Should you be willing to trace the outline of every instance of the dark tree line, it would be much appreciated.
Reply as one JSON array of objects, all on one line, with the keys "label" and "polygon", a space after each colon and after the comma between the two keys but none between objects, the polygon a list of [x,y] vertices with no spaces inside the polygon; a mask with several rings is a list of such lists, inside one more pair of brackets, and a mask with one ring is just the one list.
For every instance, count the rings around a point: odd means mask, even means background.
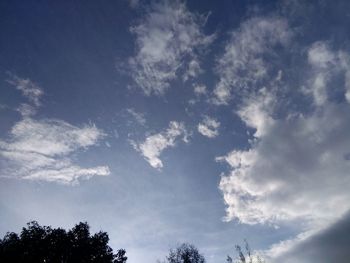
[{"label": "dark tree line", "polygon": [[21,233],[17,234],[12,232],[5,235],[3,239],[0,239],[0,262],[8,263],[32,263],[85,263],[125,263],[127,259],[125,249],[120,249],[114,255],[112,248],[108,246],[109,238],[107,232],[99,232],[92,235],[90,233],[89,226],[86,222],[77,224],[75,227],[68,231],[61,228],[52,228],[48,226],[41,226],[34,221],[27,224],[27,227],[22,229]]},{"label": "dark tree line", "polygon": [[[78,224],[70,230],[67,231],[61,228],[52,228],[49,226],[41,226],[34,221],[27,224],[22,230],[20,234],[10,232],[5,235],[3,239],[0,239],[0,262],[3,263],[126,263],[127,259],[125,249],[120,249],[114,255],[112,248],[108,246],[109,238],[107,233],[101,231],[92,235],[91,236],[89,226],[86,222]],[[170,250],[168,255],[163,263],[205,263],[206,261],[203,255],[192,244],[184,243],[175,248]],[[246,240],[245,242],[245,251],[238,245],[235,247],[238,254],[238,262],[243,263],[253,263],[253,256]],[[235,262],[229,255],[226,262],[231,263]],[[260,258],[255,256],[258,262],[265,262]]]}]

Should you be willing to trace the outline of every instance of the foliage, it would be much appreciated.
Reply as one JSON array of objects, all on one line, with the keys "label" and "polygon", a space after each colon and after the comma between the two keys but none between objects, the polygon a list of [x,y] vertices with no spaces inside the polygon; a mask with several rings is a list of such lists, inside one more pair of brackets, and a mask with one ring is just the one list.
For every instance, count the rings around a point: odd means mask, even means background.
[{"label": "foliage", "polygon": [[0,239],[0,262],[28,262],[65,263],[125,263],[127,259],[125,250],[121,249],[115,254],[108,245],[109,238],[107,232],[100,232],[90,235],[89,226],[86,222],[77,224],[75,227],[68,231],[60,228],[54,229],[48,226],[41,226],[34,221],[27,224],[27,227],[23,229],[19,235],[12,232],[5,235],[3,239]]},{"label": "foliage", "polygon": [[166,262],[169,263],[205,263],[205,259],[203,255],[199,253],[198,249],[193,245],[191,244],[183,243],[175,249],[171,249],[168,256],[167,255]]}]

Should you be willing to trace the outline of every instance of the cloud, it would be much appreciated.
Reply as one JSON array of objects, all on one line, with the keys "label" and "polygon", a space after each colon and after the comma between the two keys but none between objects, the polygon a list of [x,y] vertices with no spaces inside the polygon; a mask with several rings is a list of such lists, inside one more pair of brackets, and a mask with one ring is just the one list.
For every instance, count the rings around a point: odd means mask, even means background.
[{"label": "cloud", "polygon": [[183,80],[186,81],[189,79],[194,78],[203,72],[203,71],[200,66],[198,59],[194,58],[188,63],[188,65],[187,70],[185,72],[183,76]]},{"label": "cloud", "polygon": [[[350,141],[346,133],[350,127],[350,120],[346,117],[350,112],[349,104],[329,104],[309,115],[296,115],[284,120],[270,120],[271,116],[266,113],[257,118],[256,126],[257,130],[255,134],[259,136],[259,140],[255,142],[249,150],[235,150],[217,160],[225,160],[232,168],[232,172],[227,176],[222,177],[220,185],[227,206],[227,220],[238,218],[241,222],[250,224],[261,223],[273,223],[282,220],[307,219],[313,221],[329,220],[342,214],[349,208],[350,196],[347,190],[350,186],[347,172],[350,167],[350,162],[344,157],[348,154],[350,147]],[[337,133],[337,139],[333,135]],[[260,127],[259,123],[264,123]]]},{"label": "cloud", "polygon": [[68,184],[76,184],[80,178],[88,178],[94,175],[109,175],[109,170],[107,166],[102,166],[91,168],[82,168],[72,163],[70,156],[74,153],[88,148],[97,144],[100,139],[104,137],[104,133],[93,125],[91,124],[81,127],[77,127],[60,120],[35,120],[30,118],[26,118],[13,125],[8,141],[0,140],[0,155],[4,158],[2,161],[4,166],[3,173],[12,174],[16,174],[17,178],[36,180],[51,181]]},{"label": "cloud", "polygon": [[16,89],[21,91],[23,95],[24,96],[32,103],[37,107],[41,106],[41,102],[40,100],[44,93],[42,89],[35,83],[28,79],[24,79],[17,76],[11,73],[9,73],[10,78],[6,81],[10,84],[13,85]]},{"label": "cloud", "polygon": [[273,124],[274,120],[270,115],[272,114],[271,109],[275,103],[275,97],[264,88],[258,91],[258,94],[245,98],[243,104],[239,110],[237,111],[237,115],[245,122],[247,126],[255,129],[254,137],[260,137],[266,133],[268,128]]},{"label": "cloud", "polygon": [[338,51],[333,51],[329,45],[325,42],[319,41],[313,44],[308,50],[308,61],[312,68],[311,76],[309,85],[303,89],[305,94],[311,94],[316,105],[321,105],[327,102],[328,99],[332,92],[334,92],[334,87],[329,85],[328,84],[337,78],[340,74],[345,74],[345,80],[344,78],[345,88],[345,97],[348,102],[350,102],[350,58],[348,54],[342,50]]},{"label": "cloud", "polygon": [[297,263],[306,263],[315,262],[319,263],[340,262],[348,262],[350,256],[350,252],[348,248],[350,241],[349,233],[350,231],[350,215],[348,212],[346,215],[334,224],[317,234],[305,239],[288,252],[277,258],[272,262]]},{"label": "cloud", "polygon": [[[288,109],[281,113],[281,93],[273,89],[261,88],[257,91],[247,93],[238,107],[236,113],[247,127],[254,130],[248,149],[235,149],[223,156],[217,157],[216,161],[225,162],[230,166],[230,171],[226,175],[222,175],[219,186],[227,206],[226,220],[230,221],[235,219],[246,224],[267,224],[274,225],[284,223],[300,222],[299,235],[291,239],[282,241],[272,246],[268,253],[272,258],[281,257],[299,247],[308,240],[312,240],[342,217],[350,208],[350,181],[348,173],[350,166],[349,158],[350,140],[348,133],[350,126],[350,105],[347,99],[349,74],[348,54],[343,51],[334,51],[326,43],[316,42],[307,49],[307,55],[308,70],[304,71],[305,85],[299,92],[307,95],[315,102],[309,109],[301,108],[297,111]],[[331,93],[336,91],[338,96],[334,98]],[[332,81],[335,79],[343,79],[344,81]]]},{"label": "cloud", "polygon": [[78,183],[78,180],[82,178],[87,179],[93,176],[106,176],[110,174],[110,170],[109,170],[108,166],[101,166],[90,168],[83,168],[78,166],[70,165],[59,169],[49,169],[36,171],[30,174],[23,177],[24,179],[37,180],[41,180],[51,182],[56,182],[74,184]]},{"label": "cloud", "polygon": [[30,104],[22,103],[17,109],[21,114],[23,119],[14,124],[7,139],[0,139],[0,160],[2,176],[4,177],[55,182],[66,184],[77,184],[82,177],[86,179],[96,175],[104,176],[110,173],[108,166],[101,166],[90,168],[83,168],[77,165],[72,162],[72,155],[97,144],[105,135],[102,130],[98,129],[95,125],[89,124],[82,127],[78,127],[61,120],[47,119],[41,120],[37,120],[33,118],[41,104],[40,100],[44,92],[38,85],[28,79],[23,79],[13,74],[9,74],[11,78],[6,81],[21,91],[23,96],[29,100]]},{"label": "cloud", "polygon": [[128,0],[129,6],[132,8],[136,8],[139,4],[139,0]]},{"label": "cloud", "polygon": [[22,103],[17,109],[17,110],[23,117],[27,117],[35,115],[37,113],[37,109],[36,107],[26,103]]},{"label": "cloud", "polygon": [[194,85],[194,92],[196,96],[200,96],[208,94],[207,93],[207,87],[204,85]]},{"label": "cloud", "polygon": [[144,116],[144,114],[137,112],[132,108],[129,108],[126,110],[137,122],[138,123],[141,125],[145,125],[146,124],[146,120]]},{"label": "cloud", "polygon": [[219,81],[216,86],[213,92],[214,97],[212,101],[216,104],[226,104],[230,101],[232,90],[234,90],[235,94],[241,93],[245,93],[252,90],[263,83],[264,80],[270,76],[273,68],[271,65],[273,58],[274,51],[273,47],[282,46],[288,46],[290,40],[293,35],[286,20],[278,17],[254,17],[241,24],[240,28],[232,33],[231,37],[226,46],[223,54],[217,61],[216,71],[219,77]]},{"label": "cloud", "polygon": [[205,36],[202,29],[206,21],[206,17],[192,13],[187,9],[185,4],[180,1],[161,1],[153,4],[150,10],[140,22],[135,26],[131,28],[131,32],[136,36],[136,55],[129,60],[129,64],[131,71],[131,75],[136,84],[143,90],[146,95],[156,94],[161,95],[168,89],[172,80],[176,79],[181,70],[184,71],[183,76],[184,80],[195,77],[202,71],[200,67],[198,56],[200,50],[212,42],[213,36]]},{"label": "cloud", "polygon": [[198,124],[197,129],[200,134],[209,138],[213,138],[219,135],[219,130],[218,130],[220,126],[220,122],[219,122],[215,119],[205,116],[203,121],[202,122]]},{"label": "cloud", "polygon": [[178,122],[174,121],[169,122],[169,127],[166,131],[152,135],[146,138],[144,142],[138,144],[132,141],[132,146],[133,144],[134,149],[140,152],[148,163],[153,167],[157,169],[161,169],[163,167],[163,163],[160,158],[160,156],[165,149],[170,147],[174,147],[178,138],[182,136],[183,141],[187,142],[187,132],[183,123]]}]

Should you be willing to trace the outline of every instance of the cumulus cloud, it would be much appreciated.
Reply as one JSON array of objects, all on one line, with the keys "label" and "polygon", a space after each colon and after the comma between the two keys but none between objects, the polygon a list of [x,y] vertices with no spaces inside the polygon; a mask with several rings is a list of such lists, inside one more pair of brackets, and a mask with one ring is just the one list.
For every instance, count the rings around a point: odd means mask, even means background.
[{"label": "cumulus cloud", "polygon": [[146,161],[153,167],[157,169],[161,169],[163,167],[163,163],[160,156],[164,150],[170,147],[174,147],[176,144],[176,140],[181,136],[183,141],[187,142],[187,132],[183,123],[174,121],[171,121],[167,130],[163,132],[155,134],[148,136],[144,142],[138,143],[132,141],[133,147],[142,154]]},{"label": "cumulus cloud", "polygon": [[[302,222],[300,232],[296,237],[274,245],[268,253],[273,257],[279,257],[311,239],[339,220],[350,208],[350,179],[348,173],[350,166],[349,158],[350,140],[348,133],[350,126],[350,107],[346,95],[348,91],[347,84],[348,72],[347,53],[343,51],[333,51],[324,43],[317,42],[310,47],[306,58],[310,68],[305,74],[307,78],[304,88],[315,103],[311,110],[278,114],[276,107],[279,100],[278,93],[263,88],[258,91],[251,92],[243,100],[236,112],[246,126],[255,130],[249,149],[235,149],[224,156],[218,157],[216,161],[224,161],[230,166],[230,173],[221,176],[219,187],[222,192],[227,208],[226,220],[236,219],[243,223],[250,224],[269,224],[274,225],[283,222]],[[342,92],[343,99],[334,99],[328,94],[336,89]],[[340,76],[344,79],[344,83],[329,81]],[[316,82],[321,75],[324,80]]]},{"label": "cumulus cloud", "polygon": [[25,118],[14,125],[10,132],[10,136],[8,140],[0,140],[0,154],[5,160],[2,161],[6,168],[3,172],[7,173],[11,172],[16,174],[18,178],[26,179],[50,181],[71,184],[77,183],[79,178],[88,178],[94,175],[109,175],[109,170],[107,166],[103,166],[85,169],[73,164],[70,157],[71,154],[81,149],[85,149],[97,144],[100,139],[104,137],[104,133],[92,124],[81,127],[77,127],[60,120],[35,120],[31,118]]},{"label": "cumulus cloud", "polygon": [[198,56],[200,49],[207,46],[212,40],[214,36],[207,36],[203,33],[202,28],[206,22],[206,17],[197,14],[191,13],[183,2],[179,1],[161,1],[153,4],[150,10],[139,23],[139,24],[131,28],[131,32],[136,36],[136,55],[129,60],[129,65],[131,69],[131,75],[137,85],[148,95],[152,94],[161,95],[168,89],[171,81],[177,78],[177,74],[181,74],[179,68],[184,72],[182,76],[184,80],[195,77],[201,72]]},{"label": "cumulus cloud", "polygon": [[[221,177],[220,188],[223,192],[225,201],[228,206],[227,213],[227,219],[238,218],[241,222],[250,224],[272,222],[304,218],[319,220],[323,219],[328,220],[339,216],[347,210],[350,197],[347,190],[350,184],[347,172],[350,167],[350,163],[346,158],[350,148],[350,141],[347,135],[347,131],[350,127],[350,120],[346,117],[350,112],[349,104],[329,104],[309,115],[302,115],[292,116],[285,120],[278,120],[270,121],[270,116],[266,113],[258,118],[256,126],[257,130],[255,134],[259,135],[259,141],[253,144],[249,150],[235,150],[217,160],[225,160],[233,169],[230,175]],[[333,138],[336,133],[338,138]],[[263,126],[258,125],[263,122]]]},{"label": "cumulus cloud", "polygon": [[220,126],[220,122],[219,122],[215,119],[208,116],[205,116],[202,122],[198,124],[197,129],[200,134],[209,138],[213,138],[219,135],[219,130],[218,130]]},{"label": "cumulus cloud", "polygon": [[212,101],[217,104],[227,104],[231,98],[232,89],[236,93],[243,93],[255,89],[257,85],[261,85],[264,80],[271,75],[271,67],[272,55],[274,54],[273,47],[282,46],[287,46],[291,38],[292,33],[285,19],[274,17],[255,17],[243,22],[239,29],[233,32],[225,48],[223,55],[218,59],[216,71],[219,77],[219,81],[216,86],[213,92],[214,97]]}]

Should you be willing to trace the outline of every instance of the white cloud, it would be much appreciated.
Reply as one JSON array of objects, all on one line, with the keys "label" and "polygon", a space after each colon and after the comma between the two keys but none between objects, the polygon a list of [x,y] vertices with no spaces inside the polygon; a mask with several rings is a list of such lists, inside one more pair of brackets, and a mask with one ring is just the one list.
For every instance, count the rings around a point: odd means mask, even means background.
[{"label": "white cloud", "polygon": [[277,45],[285,46],[289,43],[292,33],[286,20],[279,18],[266,18],[256,17],[242,23],[238,30],[232,33],[231,38],[227,44],[223,55],[218,59],[216,71],[219,76],[219,81],[214,90],[214,95],[213,102],[217,104],[227,104],[231,98],[232,89],[236,92],[246,92],[253,89],[270,74],[271,60],[267,63],[265,57],[274,52],[273,47]]},{"label": "white cloud", "polygon": [[165,149],[170,147],[174,147],[178,138],[182,136],[182,139],[187,143],[187,132],[183,123],[178,122],[174,121],[169,122],[169,127],[166,131],[152,135],[146,138],[144,142],[138,144],[132,141],[132,144],[135,150],[139,151],[150,165],[155,168],[160,169],[164,166],[160,156]]},{"label": "white cloud", "polygon": [[308,62],[312,65],[314,69],[313,76],[309,90],[305,90],[312,94],[316,105],[321,105],[327,101],[327,83],[329,80],[330,75],[329,73],[331,69],[330,68],[336,67],[336,55],[331,51],[329,49],[325,43],[321,42],[317,42],[309,49],[308,54]]},{"label": "white cloud", "polygon": [[194,85],[194,92],[197,96],[206,95],[207,93],[207,87],[204,85]]},{"label": "white cloud", "polygon": [[197,129],[200,134],[209,138],[213,138],[219,135],[219,130],[218,130],[220,126],[220,122],[219,122],[215,119],[208,117],[210,116],[205,116],[203,121],[202,122],[198,124]]},{"label": "white cloud", "polygon": [[136,40],[137,54],[128,61],[131,68],[131,75],[138,86],[148,95],[152,94],[161,95],[168,89],[171,81],[177,78],[178,69],[185,68],[185,72],[183,76],[184,80],[195,76],[201,72],[200,66],[197,56],[199,49],[208,45],[212,40],[214,36],[205,36],[201,30],[206,21],[205,17],[189,12],[184,3],[180,1],[161,1],[153,4],[150,11],[138,25],[131,28],[131,32],[136,36]]},{"label": "white cloud", "polygon": [[100,175],[102,176],[110,174],[108,166],[101,166],[90,168],[82,168],[72,162],[71,155],[92,146],[96,145],[104,136],[103,132],[91,124],[81,127],[77,127],[60,120],[37,120],[27,117],[15,124],[11,129],[9,139],[5,140],[0,140],[0,152],[2,167],[2,175],[9,177],[14,177],[22,179],[39,180],[69,184],[76,184],[80,178],[89,178],[94,175]]},{"label": "white cloud", "polygon": [[203,72],[203,71],[200,66],[198,59],[193,58],[188,64],[187,70],[185,72],[183,76],[183,80],[186,81],[191,78],[195,78],[197,76],[201,73]]},{"label": "white cloud", "polygon": [[[309,77],[306,81],[307,90],[316,103],[310,111],[292,113],[284,115],[280,115],[275,112],[279,98],[275,92],[264,89],[250,93],[243,101],[236,113],[248,127],[256,129],[249,149],[236,149],[224,156],[218,157],[216,161],[223,161],[230,165],[230,173],[222,175],[219,186],[227,206],[226,220],[236,219],[243,223],[250,224],[269,224],[274,225],[283,222],[300,222],[300,233],[295,237],[272,246],[268,254],[272,257],[277,257],[282,255],[318,233],[338,220],[350,209],[350,181],[348,173],[350,166],[349,158],[350,152],[350,138],[348,134],[350,127],[350,104],[345,100],[335,100],[326,94],[336,89],[341,90],[346,98],[347,88],[348,66],[347,62],[348,54],[342,51],[336,52],[321,43],[316,43],[309,48],[307,60],[310,66],[309,72],[304,73]],[[326,95],[321,95],[316,90],[321,87],[314,82],[321,74],[325,80],[322,84]],[[334,77],[343,76],[345,80],[343,85],[331,81]]]},{"label": "white cloud", "polygon": [[243,104],[237,113],[240,118],[245,122],[247,126],[256,129],[254,136],[258,138],[267,132],[267,129],[272,125],[273,121],[272,117],[270,117],[271,112],[271,108],[272,108],[275,102],[275,97],[264,88],[260,89],[257,94],[245,99]]},{"label": "white cloud", "polygon": [[74,184],[78,183],[78,180],[82,178],[87,179],[93,176],[106,176],[110,174],[110,170],[109,170],[108,166],[101,166],[90,168],[84,168],[77,166],[73,165],[69,165],[60,169],[41,169],[23,177],[24,179],[33,180],[41,180],[51,182],[57,182],[65,184],[69,183],[70,184]]},{"label": "white cloud", "polygon": [[346,52],[342,51],[333,51],[329,45],[325,42],[320,41],[313,44],[308,50],[308,59],[309,63],[312,67],[312,71],[310,80],[310,84],[304,90],[304,94],[311,94],[316,105],[321,105],[327,102],[330,92],[334,91],[334,86],[327,85],[332,81],[333,76],[337,76],[340,74],[345,74],[345,93],[344,95],[347,101],[350,102],[350,60],[349,56]]},{"label": "white cloud", "polygon": [[34,106],[24,103],[22,103],[17,109],[17,110],[23,117],[27,117],[35,115],[37,112],[36,106],[35,108]]},{"label": "white cloud", "polygon": [[41,104],[40,100],[42,96],[44,93],[42,89],[35,83],[28,79],[24,79],[17,76],[13,74],[9,73],[10,79],[7,80],[7,82],[14,86],[16,89],[21,91],[23,95],[24,96],[32,103],[38,108]]},{"label": "white cloud", "polygon": [[[259,141],[254,143],[249,150],[235,150],[223,157],[219,157],[218,160],[225,160],[232,168],[232,172],[227,176],[223,176],[220,183],[220,188],[223,192],[225,201],[228,205],[227,212],[227,220],[238,218],[241,222],[250,224],[261,223],[273,223],[283,220],[305,219],[318,221],[329,220],[342,214],[349,208],[350,196],[347,190],[350,186],[350,182],[348,178],[348,171],[350,164],[346,157],[350,148],[350,140],[346,133],[350,127],[350,122],[348,116],[350,109],[348,104],[329,104],[309,115],[297,115],[285,120],[275,120],[271,122],[265,122],[259,118],[255,127],[259,127],[259,123],[264,123],[264,133],[257,131],[259,135]],[[338,138],[333,138],[336,133]]]}]

